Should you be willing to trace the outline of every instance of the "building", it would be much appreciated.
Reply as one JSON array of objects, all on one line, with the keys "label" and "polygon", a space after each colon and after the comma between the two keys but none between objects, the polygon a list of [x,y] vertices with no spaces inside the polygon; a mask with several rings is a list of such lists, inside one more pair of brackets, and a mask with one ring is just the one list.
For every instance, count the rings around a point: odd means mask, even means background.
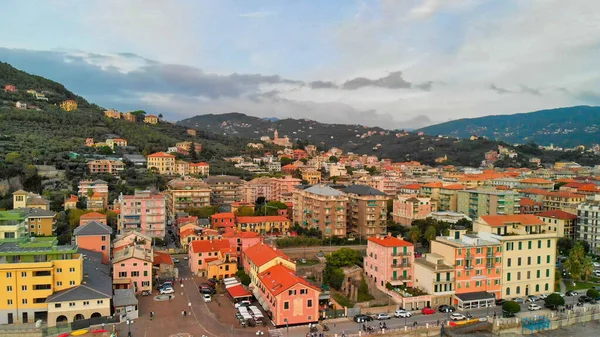
[{"label": "building", "polygon": [[13,93],[17,91],[16,87],[13,85],[5,85],[4,89],[4,93],[5,92]]},{"label": "building", "polygon": [[121,234],[130,231],[138,231],[152,238],[164,238],[166,233],[165,229],[166,223],[166,198],[164,194],[153,194],[149,191],[142,191],[136,190],[133,195],[120,195],[118,199],[120,210],[118,225],[118,229]]},{"label": "building", "polygon": [[88,197],[96,193],[105,194],[108,198],[108,182],[98,179],[96,180],[80,180],[78,187],[78,196]]},{"label": "building", "polygon": [[186,132],[187,134],[192,136],[196,136],[197,132],[195,129],[187,129]]},{"label": "building", "polygon": [[182,212],[189,208],[199,208],[206,207],[211,205],[211,189],[205,182],[199,179],[191,178],[179,178],[171,180],[167,184],[167,208],[169,217],[174,219],[177,213]]},{"label": "building", "polygon": [[139,167],[143,167],[147,165],[147,159],[143,155],[137,154],[123,154],[124,159],[127,161],[131,162],[134,166]]},{"label": "building", "polygon": [[246,249],[259,243],[260,243],[261,237],[260,235],[254,232],[244,232],[233,229],[223,231],[222,238],[229,240],[230,246],[235,248],[238,255],[238,262],[242,262],[244,251],[245,253]]},{"label": "building", "polygon": [[137,120],[137,119],[136,115],[135,115],[130,112],[126,112],[128,113],[123,113],[122,116],[123,119],[129,122],[131,122],[135,123]]},{"label": "building", "polygon": [[385,235],[387,231],[387,203],[390,198],[383,192],[365,185],[353,185],[346,187],[340,189],[345,193],[348,198],[348,203],[346,219],[347,223],[347,234],[356,237],[369,237],[377,235]]},{"label": "building", "polygon": [[85,319],[105,317],[111,316],[111,308],[112,290],[109,266],[101,264],[100,261],[87,252],[81,249],[81,253],[85,254],[83,260],[83,277],[80,284],[72,288],[56,292],[46,298],[47,310],[47,323],[49,327],[57,325],[61,326],[76,321]]},{"label": "building", "polygon": [[431,218],[437,221],[447,222],[448,223],[455,224],[461,220],[464,219],[468,221],[472,221],[472,219],[465,215],[461,213],[445,211],[436,211],[438,212],[433,212],[428,215],[427,218]]},{"label": "building", "polygon": [[283,265],[294,271],[296,270],[296,265],[293,260],[280,250],[261,241],[253,246],[248,247],[244,253],[244,258],[242,262],[244,270],[249,276],[253,285],[257,285],[259,281],[258,276],[259,274],[276,265]]},{"label": "building", "polygon": [[270,178],[271,186],[272,200],[278,200],[282,202],[290,202],[293,200],[292,195],[297,186],[301,184],[301,179],[294,178],[290,175],[286,175],[285,177],[281,178]]},{"label": "building", "polygon": [[112,261],[113,269],[113,289],[134,289],[137,294],[143,291],[152,291],[152,269],[154,257],[152,247],[148,248],[149,242],[145,241],[141,244],[135,241],[122,246],[115,244]]},{"label": "building", "polygon": [[541,212],[543,209],[543,205],[541,202],[537,202],[533,200],[528,198],[522,197],[519,202],[520,208],[520,214],[535,214]]},{"label": "building", "polygon": [[145,115],[144,118],[143,122],[149,124],[158,124],[159,120],[159,118],[157,116],[153,115]]},{"label": "building", "polygon": [[22,190],[18,190],[13,193],[13,209],[24,208],[37,208],[45,210],[49,210],[49,202],[39,195],[34,193]]},{"label": "building", "polygon": [[560,210],[552,210],[548,211],[544,211],[535,215],[542,220],[547,226],[547,231],[552,231],[557,233],[559,238],[564,237],[574,239],[576,232],[577,215]]},{"label": "building", "polygon": [[14,210],[10,211],[0,211],[0,240],[16,240],[21,239],[28,236],[28,225],[26,217],[24,212],[19,210]]},{"label": "building", "polygon": [[207,177],[210,176],[210,166],[208,163],[204,162],[200,162],[196,163],[190,163],[189,166],[189,174],[203,177]]},{"label": "building", "polygon": [[558,234],[554,232],[546,231],[544,222],[535,216],[536,215],[496,215],[482,216],[474,222],[473,230],[478,233],[482,239],[494,239],[500,241],[502,254],[502,263],[501,298],[521,297],[531,295],[548,294],[554,292],[556,253]]},{"label": "building", "polygon": [[600,252],[600,201],[587,201],[577,206],[577,218],[576,235],[578,239],[589,243],[591,252],[598,253]]},{"label": "building", "polygon": [[306,184],[311,185],[317,184],[321,182],[321,172],[317,170],[313,169],[309,169],[307,170],[303,170],[301,173],[302,180],[306,182]]},{"label": "building", "polygon": [[414,260],[414,278],[418,287],[431,295],[431,307],[436,308],[442,305],[452,305],[455,292],[455,281],[454,266],[446,263],[443,256],[435,253],[430,253]]},{"label": "building", "polygon": [[60,103],[60,108],[65,111],[69,112],[72,111],[77,110],[78,106],[78,103],[74,100],[66,100]]},{"label": "building", "polygon": [[410,226],[414,220],[425,219],[428,215],[437,210],[434,202],[428,197],[419,197],[412,195],[398,195],[396,199],[393,200],[393,210],[392,215],[394,222],[398,223],[404,226]]},{"label": "building", "polygon": [[64,201],[64,210],[75,209],[77,208],[77,203],[79,202],[79,198],[75,195],[70,195],[70,197]]},{"label": "building", "polygon": [[247,182],[240,187],[241,192],[242,196],[242,201],[245,202],[254,204],[258,198],[263,198],[266,200],[279,200],[273,198],[273,194],[272,192],[273,186],[271,178],[263,177],[259,177]]},{"label": "building", "polygon": [[175,160],[175,156],[164,152],[158,152],[147,156],[147,167],[149,170],[153,169],[157,170],[158,174],[172,175],[176,174]]},{"label": "building", "polygon": [[576,214],[578,205],[585,201],[586,197],[585,195],[562,191],[555,191],[553,192],[549,192],[544,195],[542,202],[544,210],[561,210],[569,213]]},{"label": "building", "polygon": [[94,221],[89,222],[74,229],[73,235],[75,239],[75,244],[80,248],[95,252],[101,254],[101,263],[108,265],[111,257],[111,241],[112,229],[105,224]]},{"label": "building", "polygon": [[332,237],[330,236],[344,237],[347,235],[346,224],[346,209],[348,201],[348,196],[344,193],[331,187],[320,184],[304,189],[298,189],[293,191],[293,221],[306,228],[314,228],[318,229],[322,232],[324,237]]},{"label": "building", "polygon": [[465,189],[465,185],[457,184],[443,186],[439,191],[437,205],[437,211],[445,211],[456,212],[457,210],[458,195],[458,191]]},{"label": "building", "polygon": [[276,215],[278,216],[239,216],[235,218],[235,228],[241,232],[253,232],[262,235],[262,236],[270,234],[288,234],[291,224],[290,220],[284,216]]},{"label": "building", "polygon": [[23,237],[19,239],[0,242],[0,278],[2,293],[0,297],[0,324],[14,324],[33,323],[39,320],[46,321],[49,317],[49,308],[46,302],[53,294],[80,286],[83,279],[83,256],[77,252],[77,247],[70,245],[58,245],[58,240],[54,237]]},{"label": "building", "polygon": [[104,113],[105,117],[116,119],[121,119],[121,113],[118,111],[111,109],[107,110],[105,110]]},{"label": "building", "polygon": [[112,160],[108,160],[92,160],[87,163],[88,167],[91,174],[104,174],[119,175],[125,169],[125,165],[122,161]]},{"label": "building", "polygon": [[546,190],[546,191],[550,191],[554,190],[554,182],[552,181],[539,178],[530,178],[519,181],[519,188],[522,189],[528,189],[532,188]]},{"label": "building", "polygon": [[188,252],[189,259],[188,260],[190,269],[193,274],[203,277],[221,279],[234,276],[237,271],[237,252],[236,248],[231,246],[229,240],[225,239],[217,239],[215,240],[196,240],[191,242]]},{"label": "building", "polygon": [[107,221],[107,215],[101,213],[95,212],[91,212],[81,215],[80,219],[79,226],[81,226],[93,221],[106,225],[108,224]]},{"label": "building", "polygon": [[202,144],[189,141],[185,141],[183,142],[179,142],[175,145],[177,148],[182,150],[186,152],[190,152],[192,149],[192,144],[194,148],[194,151],[198,153],[202,151]]},{"label": "building", "polygon": [[395,237],[388,235],[368,238],[366,255],[364,259],[364,270],[367,277],[375,284],[378,289],[383,290],[387,289],[387,282],[394,286],[404,285],[407,286],[412,286],[414,282],[413,266],[414,260],[414,244]]},{"label": "building", "polygon": [[234,228],[235,226],[235,214],[232,212],[225,212],[221,213],[218,213],[211,215],[211,227],[216,230],[228,228]]},{"label": "building", "polygon": [[480,216],[487,215],[506,215],[519,214],[519,195],[512,191],[508,191],[488,190],[483,189],[479,190],[462,190],[458,192],[457,212],[462,213],[469,216],[470,218],[475,219]]},{"label": "building", "polygon": [[502,254],[500,241],[490,237],[483,238],[476,234],[467,234],[465,229],[451,229],[449,235],[437,237],[431,244],[431,252],[443,257],[445,263],[453,267],[451,278],[453,280],[455,296],[451,303],[439,303],[455,305],[462,309],[477,308],[489,303],[497,298],[501,298],[502,266]]},{"label": "building", "polygon": [[190,163],[182,160],[176,160],[175,163],[175,173],[180,176],[185,176],[189,175],[190,171]]},{"label": "building", "polygon": [[54,226],[56,222],[56,213],[52,211],[36,208],[20,208],[18,210],[23,212],[27,222],[28,232],[33,235],[40,236],[52,236],[54,231]]},{"label": "building", "polygon": [[113,149],[114,151],[115,147],[124,147],[128,146],[128,143],[126,139],[118,138],[114,138],[112,139],[108,139],[106,140],[106,144],[112,149]]},{"label": "building", "polygon": [[239,177],[222,175],[220,176],[212,176],[205,179],[204,180],[209,186],[211,190],[211,195],[210,199],[212,205],[230,205],[241,200],[242,195],[240,187],[242,186],[243,182]]}]

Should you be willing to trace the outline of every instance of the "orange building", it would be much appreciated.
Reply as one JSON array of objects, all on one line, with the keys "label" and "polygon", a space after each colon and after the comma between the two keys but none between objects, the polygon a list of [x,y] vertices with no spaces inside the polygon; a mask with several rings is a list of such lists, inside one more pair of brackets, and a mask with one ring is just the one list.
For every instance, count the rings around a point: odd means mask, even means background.
[{"label": "orange building", "polygon": [[13,93],[16,92],[17,89],[16,88],[14,85],[5,85],[4,90],[4,92],[9,92]]},{"label": "orange building", "polygon": [[147,168],[150,169],[155,168],[160,174],[164,174],[171,175],[176,174],[176,163],[175,156],[168,153],[162,152],[156,152],[158,153],[151,154],[147,156]]},{"label": "orange building", "polygon": [[92,212],[81,215],[80,220],[79,226],[81,226],[93,221],[106,225],[107,225],[107,216],[104,214],[96,212]]},{"label": "orange building", "polygon": [[123,119],[130,122],[136,122],[137,119],[135,115],[129,112],[122,114]]},{"label": "orange building", "polygon": [[108,264],[111,256],[111,239],[112,229],[105,224],[94,221],[90,221],[83,225],[81,225],[74,230],[75,244],[80,248],[97,252],[102,254],[102,264]]},{"label": "orange building", "polygon": [[218,229],[231,227],[235,227],[235,214],[232,212],[224,212],[226,213],[221,213],[213,214],[211,217],[211,227],[214,229]]},{"label": "orange building", "polygon": [[200,162],[198,163],[190,163],[189,166],[189,174],[196,175],[198,175],[208,177],[210,174],[210,166],[208,163],[204,162]]},{"label": "orange building", "polygon": [[121,117],[121,113],[118,111],[111,109],[104,111],[105,118],[106,117],[116,119],[120,119]]},{"label": "orange building", "polygon": [[65,201],[64,206],[64,210],[74,209],[77,208],[78,197],[75,195],[70,195],[70,197]]},{"label": "orange building", "polygon": [[78,107],[78,105],[76,101],[74,100],[65,100],[67,101],[63,101],[60,105],[60,108],[65,111],[73,111],[77,109]]}]

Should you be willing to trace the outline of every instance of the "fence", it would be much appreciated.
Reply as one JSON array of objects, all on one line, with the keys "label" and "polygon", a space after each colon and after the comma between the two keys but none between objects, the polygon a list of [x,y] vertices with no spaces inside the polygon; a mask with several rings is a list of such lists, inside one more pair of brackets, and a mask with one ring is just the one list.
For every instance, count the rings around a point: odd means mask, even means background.
[{"label": "fence", "polygon": [[113,316],[109,316],[78,320],[71,323],[61,324],[54,327],[46,327],[42,328],[43,336],[53,335],[58,334],[65,332],[88,328],[88,327],[97,325],[106,324],[112,324],[119,323],[120,319],[118,315]]}]

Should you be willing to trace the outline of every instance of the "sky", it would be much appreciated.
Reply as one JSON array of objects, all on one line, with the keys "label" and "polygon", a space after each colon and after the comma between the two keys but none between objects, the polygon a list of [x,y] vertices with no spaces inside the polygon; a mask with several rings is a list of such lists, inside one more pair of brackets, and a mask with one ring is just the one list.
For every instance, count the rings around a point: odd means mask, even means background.
[{"label": "sky", "polygon": [[74,92],[99,105],[124,111],[142,109],[174,121],[201,114],[239,112],[260,117],[307,118],[323,122],[377,126],[393,129],[416,128],[449,120],[499,114],[511,114],[572,105],[600,105],[600,0],[346,0],[342,1],[224,0],[217,1],[201,0],[3,0],[0,4],[3,26],[12,28],[0,30],[0,60],[25,71],[44,76],[61,83]]}]

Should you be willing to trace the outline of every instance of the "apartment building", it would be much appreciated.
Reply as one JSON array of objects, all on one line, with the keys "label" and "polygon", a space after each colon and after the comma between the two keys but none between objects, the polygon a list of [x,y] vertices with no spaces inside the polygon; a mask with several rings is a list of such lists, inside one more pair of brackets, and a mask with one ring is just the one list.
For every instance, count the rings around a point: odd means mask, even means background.
[{"label": "apartment building", "polygon": [[144,123],[151,124],[158,124],[159,120],[159,118],[157,116],[153,115],[146,115],[143,120]]},{"label": "apartment building", "polygon": [[125,169],[125,165],[122,161],[112,160],[92,160],[87,163],[90,174],[104,174],[119,175]]},{"label": "apartment building", "polygon": [[107,146],[114,150],[115,147],[124,147],[128,146],[128,143],[126,139],[120,138],[113,138],[111,139],[107,139],[106,142]]},{"label": "apartment building", "polygon": [[346,209],[348,202],[348,196],[344,193],[331,187],[324,185],[314,185],[308,188],[295,190],[293,192],[293,221],[307,228],[316,228],[320,230],[326,238],[333,236],[344,237],[347,235],[346,226]]},{"label": "apartment building", "polygon": [[180,176],[185,176],[189,175],[190,171],[190,163],[182,160],[176,160],[175,163],[175,173]]},{"label": "apartment building", "polygon": [[398,223],[404,226],[411,226],[412,221],[420,219],[424,219],[431,213],[437,211],[436,204],[428,197],[418,197],[414,195],[398,195],[393,201],[393,210],[392,215],[394,222]]},{"label": "apartment building", "polygon": [[163,152],[157,152],[147,156],[147,169],[152,170],[152,169],[156,170],[159,174],[168,175],[172,175],[176,174],[175,156],[171,154]]},{"label": "apartment building", "polygon": [[95,252],[101,254],[101,264],[109,264],[111,256],[111,242],[112,228],[102,223],[91,221],[74,229],[73,235],[75,240],[75,244],[80,248]]},{"label": "apartment building", "polygon": [[414,277],[417,286],[431,296],[431,301],[430,305],[435,308],[441,305],[452,305],[455,291],[454,287],[455,285],[454,266],[446,263],[443,256],[435,253],[430,253],[414,260]]},{"label": "apartment building", "polygon": [[519,207],[520,212],[518,213],[523,214],[535,214],[543,211],[543,205],[541,202],[537,202],[534,200],[528,198],[522,197],[521,196],[519,203],[520,209]]},{"label": "apartment building", "polygon": [[211,190],[210,199],[212,205],[229,205],[242,200],[242,196],[240,187],[243,185],[243,181],[239,177],[222,175],[220,176],[213,176],[203,179],[207,183]]},{"label": "apartment building", "polygon": [[211,219],[210,220],[212,229],[218,230],[223,229],[229,228],[233,228],[236,226],[235,215],[233,212],[224,212],[222,213],[218,213],[211,215]]},{"label": "apartment building", "polygon": [[465,189],[465,186],[461,184],[451,184],[453,185],[448,185],[441,187],[438,194],[437,207],[437,211],[443,211],[456,212],[458,205],[458,192]]},{"label": "apartment building", "polygon": [[29,230],[27,219],[23,211],[15,210],[10,211],[0,211],[0,240],[17,240],[28,236]]},{"label": "apartment building", "polygon": [[590,246],[591,251],[596,253],[600,252],[600,201],[587,201],[577,206],[577,215],[576,236],[580,240],[588,242]]},{"label": "apartment building", "polygon": [[112,261],[113,269],[113,289],[133,289],[137,293],[147,290],[152,292],[152,269],[154,257],[150,242],[141,243],[137,240],[123,245],[119,244],[115,244]]},{"label": "apartment building", "polygon": [[414,245],[400,238],[395,237],[388,235],[368,238],[366,255],[364,259],[364,269],[365,273],[376,286],[381,290],[385,290],[388,282],[393,286],[397,286],[401,285],[412,286],[414,282],[413,263],[414,265]]},{"label": "apartment building", "polygon": [[480,216],[487,215],[504,215],[519,214],[519,204],[520,198],[514,191],[503,191],[483,189],[477,190],[464,190],[458,191],[457,212],[465,214],[474,219]]},{"label": "apartment building", "polygon": [[167,183],[167,207],[169,217],[173,219],[178,212],[183,212],[189,208],[199,208],[206,207],[211,205],[211,189],[204,181],[194,178],[180,178],[178,179],[173,179]]},{"label": "apartment building", "polygon": [[547,226],[547,230],[555,232],[558,234],[558,237],[575,238],[575,232],[577,220],[577,215],[560,210],[550,210],[535,214],[536,216],[542,220]]},{"label": "apartment building", "polygon": [[214,240],[196,240],[191,242],[189,247],[188,254],[189,258],[188,261],[190,269],[194,274],[203,277],[221,279],[234,276],[237,271],[237,249],[230,244],[229,240],[225,239],[216,239]]},{"label": "apartment building", "polygon": [[385,235],[387,231],[387,201],[391,198],[381,191],[365,185],[351,185],[340,189],[348,198],[348,204],[346,217],[347,235],[357,237],[369,237],[377,235]]},{"label": "apartment building", "polygon": [[500,297],[504,298],[521,297],[531,295],[548,294],[554,292],[554,280],[556,256],[557,233],[548,231],[544,222],[534,215],[491,215],[489,216],[482,216],[474,222],[473,229],[484,239],[492,238],[500,241],[502,254],[502,276]]},{"label": "apartment building", "polygon": [[273,189],[273,185],[270,178],[264,177],[259,177],[245,183],[244,185],[240,186],[241,194],[241,201],[254,204],[258,198],[263,198],[266,200],[274,200],[272,191]]},{"label": "apartment building", "polygon": [[21,237],[20,239],[4,240],[0,242],[0,304],[0,324],[33,323],[41,319],[45,321],[48,317],[48,305],[45,301],[55,293],[79,286],[83,278],[83,257],[77,253],[77,247],[70,245],[59,246],[56,237]]},{"label": "apartment building", "polygon": [[242,263],[244,270],[250,277],[252,284],[257,285],[258,283],[258,275],[270,268],[276,265],[282,265],[296,272],[296,265],[293,260],[280,250],[261,241],[255,245],[251,246],[246,249]]},{"label": "apartment building", "polygon": [[292,202],[293,198],[293,192],[301,183],[301,179],[294,178],[290,175],[286,175],[285,177],[281,178],[271,178],[271,190],[272,200],[278,200],[282,202]]},{"label": "apartment building", "polygon": [[290,220],[284,216],[276,215],[278,216],[237,216],[235,219],[235,229],[241,232],[253,232],[261,235],[278,234],[288,234],[291,226]]},{"label": "apartment building", "polygon": [[157,238],[164,238],[165,234],[166,218],[166,198],[164,194],[153,194],[149,191],[142,191],[136,190],[133,195],[119,195],[118,202],[120,208],[120,212],[118,220],[118,229],[121,234],[130,231],[138,231],[150,237]]},{"label": "apartment building", "polygon": [[80,180],[78,187],[78,196],[86,197],[86,208],[89,210],[102,210],[107,208],[108,202],[108,182],[98,179],[96,180]]},{"label": "apartment building", "polygon": [[210,166],[208,163],[204,162],[199,162],[197,163],[189,163],[189,174],[199,176],[206,177],[210,176]]},{"label": "apartment building", "polygon": [[307,170],[302,170],[301,174],[302,180],[306,181],[306,184],[311,185],[317,184],[321,182],[321,172],[317,170],[313,169],[305,169]]},{"label": "apartment building", "polygon": [[578,205],[586,201],[586,195],[562,191],[556,191],[550,192],[544,195],[542,202],[544,210],[561,210],[569,213],[576,214]]},{"label": "apartment building", "polygon": [[554,182],[549,180],[547,180],[540,178],[530,178],[519,181],[519,188],[522,189],[532,189],[530,188],[540,189],[548,191],[552,191],[554,188]]},{"label": "apartment building", "polygon": [[431,244],[431,252],[443,257],[446,264],[453,266],[454,270],[451,277],[454,281],[454,297],[451,304],[463,309],[468,309],[482,307],[486,305],[493,305],[494,298],[501,298],[502,266],[502,253],[500,241],[489,236],[484,238],[474,233],[467,234],[465,229],[451,229],[449,235],[437,237]]},{"label": "apartment building", "polygon": [[79,226],[81,226],[93,221],[107,225],[107,215],[101,213],[95,212],[89,212],[91,213],[86,213],[82,215],[81,215],[80,219]]},{"label": "apartment building", "polygon": [[49,202],[39,195],[35,193],[29,192],[22,190],[18,190],[13,193],[13,209],[26,208],[38,208],[44,210],[49,210]]}]

